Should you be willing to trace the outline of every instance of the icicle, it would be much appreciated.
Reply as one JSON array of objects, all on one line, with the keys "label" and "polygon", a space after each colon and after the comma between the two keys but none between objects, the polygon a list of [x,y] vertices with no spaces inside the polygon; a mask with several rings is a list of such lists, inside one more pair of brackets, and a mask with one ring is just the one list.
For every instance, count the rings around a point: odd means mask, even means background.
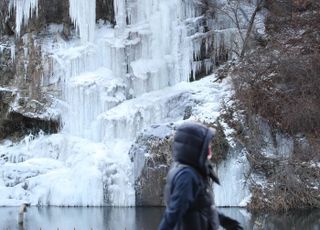
[{"label": "icicle", "polygon": [[205,63],[206,74],[209,74],[213,65],[212,62],[212,60],[211,59],[207,59],[206,58]]},{"label": "icicle", "polygon": [[15,44],[12,44],[10,48],[11,54],[11,60],[14,61],[15,59]]},{"label": "icicle", "polygon": [[69,11],[72,22],[74,23],[80,35],[81,41],[84,42],[92,42],[94,39],[95,26],[96,14],[96,1],[90,0],[70,0],[70,4]]},{"label": "icicle", "polygon": [[125,1],[127,0],[114,0],[114,9],[116,24],[116,28],[120,30],[121,31],[125,28],[126,24],[126,5]]},{"label": "icicle", "polygon": [[18,36],[20,35],[22,23],[24,23],[24,25],[26,25],[31,17],[32,17],[33,13],[36,12],[36,16],[38,16],[38,0],[11,0],[9,6],[9,13],[11,10],[11,8],[14,8],[16,13],[16,27],[15,29]]},{"label": "icicle", "polygon": [[200,56],[201,52],[201,46],[202,40],[200,39],[195,39],[194,42],[194,49],[193,47],[194,51],[194,55],[197,60]]}]

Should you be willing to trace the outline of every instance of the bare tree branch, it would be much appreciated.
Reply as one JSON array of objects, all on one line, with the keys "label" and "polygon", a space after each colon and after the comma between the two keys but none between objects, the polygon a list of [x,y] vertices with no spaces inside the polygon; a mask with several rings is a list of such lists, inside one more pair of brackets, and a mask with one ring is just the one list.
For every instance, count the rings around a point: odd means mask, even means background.
[{"label": "bare tree branch", "polygon": [[[261,9],[263,6],[265,1],[263,0],[257,0],[256,2],[256,6],[249,20],[249,18],[247,14],[243,8],[241,6],[241,0],[229,0],[227,4],[223,6],[217,7],[216,8],[219,12],[228,17],[235,26],[236,27],[240,37],[243,44],[241,49],[239,49],[240,51],[238,57],[243,58],[248,47],[248,44],[250,36],[254,27],[254,22],[257,14]],[[241,15],[248,23],[248,27],[245,32],[245,37],[244,34],[244,30],[241,25],[240,19]],[[237,54],[239,53],[237,52],[233,52]]]},{"label": "bare tree branch", "polygon": [[263,0],[259,0],[257,3],[256,7],[252,15],[251,16],[248,27],[246,34],[246,36],[244,40],[244,42],[240,56],[240,58],[243,58],[247,48],[247,46],[252,29],[254,25],[254,21],[256,17],[257,12],[261,10],[261,6],[262,7],[264,2]]}]

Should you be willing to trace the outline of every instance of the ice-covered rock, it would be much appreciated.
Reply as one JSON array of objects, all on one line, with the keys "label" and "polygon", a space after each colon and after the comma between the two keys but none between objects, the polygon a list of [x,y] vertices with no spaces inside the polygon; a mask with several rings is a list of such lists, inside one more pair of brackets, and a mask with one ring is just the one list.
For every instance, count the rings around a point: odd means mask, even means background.
[{"label": "ice-covered rock", "polygon": [[135,182],[136,205],[141,206],[160,206],[164,205],[163,191],[165,183],[166,176],[172,161],[172,145],[174,129],[174,124],[164,124],[160,125],[154,125],[149,128],[140,134],[131,148],[129,154],[133,162]]}]

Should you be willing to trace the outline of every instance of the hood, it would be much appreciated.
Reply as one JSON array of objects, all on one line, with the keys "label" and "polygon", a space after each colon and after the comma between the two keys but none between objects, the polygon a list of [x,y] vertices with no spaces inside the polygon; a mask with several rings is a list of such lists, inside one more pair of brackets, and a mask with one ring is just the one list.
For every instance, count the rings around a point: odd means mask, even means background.
[{"label": "hood", "polygon": [[196,122],[189,122],[184,123],[178,127],[174,137],[173,150],[173,156],[175,161],[184,164],[192,166],[202,174],[206,176],[207,174],[207,167],[208,146],[215,134],[215,130],[213,128],[209,128],[200,123]]}]

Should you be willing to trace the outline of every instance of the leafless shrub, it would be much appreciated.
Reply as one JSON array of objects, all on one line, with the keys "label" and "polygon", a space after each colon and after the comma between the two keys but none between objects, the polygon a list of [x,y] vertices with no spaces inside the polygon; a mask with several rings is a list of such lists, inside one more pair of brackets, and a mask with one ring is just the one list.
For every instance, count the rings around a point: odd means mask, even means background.
[{"label": "leafless shrub", "polygon": [[291,134],[295,134],[300,132],[318,134],[320,133],[320,74],[320,54],[315,54],[302,59],[300,56],[279,58],[278,60],[270,57],[267,63],[260,62],[250,63],[250,60],[245,66],[238,70],[239,76],[234,79],[234,83],[236,91],[236,98],[239,99],[246,109],[251,114],[258,114],[265,118],[275,127],[277,127],[286,132]]},{"label": "leafless shrub", "polygon": [[[260,175],[266,179],[265,185],[253,184],[252,189],[253,198],[248,208],[255,209],[287,210],[292,208],[315,207],[320,207],[320,199],[319,184],[320,172],[318,167],[311,162],[318,162],[320,157],[320,102],[320,47],[319,42],[320,20],[320,8],[316,8],[316,4],[302,12],[292,9],[290,16],[271,14],[266,26],[271,38],[266,48],[261,47],[248,55],[235,67],[233,72],[235,76],[233,80],[235,91],[235,98],[239,101],[240,108],[246,113],[247,121],[246,125],[250,127],[249,137],[243,139],[249,152],[247,158],[255,175]],[[271,126],[272,131],[290,134],[294,141],[294,149],[291,157],[267,157],[261,154],[261,150],[254,141],[256,137],[254,127],[252,128],[249,121],[256,116],[263,118]],[[306,3],[309,1],[302,1],[298,4]],[[270,1],[275,4],[280,1]],[[296,4],[298,0],[290,2]],[[297,31],[303,31],[300,35]]]},{"label": "leafless shrub", "polygon": [[216,129],[216,133],[215,137],[211,146],[212,149],[211,149],[213,153],[211,161],[215,163],[214,164],[218,165],[221,161],[226,159],[229,148],[230,147],[223,130],[223,128],[219,122],[218,121],[214,127]]},{"label": "leafless shrub", "polygon": [[211,143],[211,150],[214,154],[212,156],[211,160],[215,165],[219,164],[222,160],[226,159],[229,148],[230,147],[228,142],[224,133],[224,130],[219,120],[213,123],[207,123],[202,121],[207,127],[211,127],[215,129],[216,131],[215,136]]},{"label": "leafless shrub", "polygon": [[301,138],[294,143],[294,148],[293,159],[294,161],[307,162],[313,161],[316,162],[320,161],[320,142],[319,138],[313,137],[308,137],[306,138]]},{"label": "leafless shrub", "polygon": [[[217,12],[221,13],[229,18],[229,20],[233,23],[236,28],[241,39],[241,45],[236,42],[235,47],[239,47],[239,53],[236,49],[233,53],[238,54],[239,58],[243,58],[248,49],[248,46],[250,38],[254,29],[254,24],[256,17],[257,13],[265,6],[265,1],[263,0],[250,1],[246,1],[252,4],[256,4],[254,10],[251,15],[248,15],[242,7],[243,2],[247,2],[242,0],[229,0],[226,5],[215,4],[215,6],[210,8],[215,8]],[[244,24],[242,19],[246,20],[246,28],[242,25]]]},{"label": "leafless shrub", "polygon": [[320,7],[320,5],[319,1],[315,0],[292,0],[293,10],[294,11],[303,11],[315,9]]},{"label": "leafless shrub", "polygon": [[279,67],[279,75],[274,84],[279,84],[283,86],[281,94],[287,99],[286,103],[283,103],[283,107],[281,108],[279,121],[283,129],[291,133],[299,133],[297,132],[320,134],[320,77],[320,54],[310,56],[311,61],[306,62],[297,57],[290,58],[286,60],[281,60]]},{"label": "leafless shrub", "polygon": [[315,170],[310,164],[298,162],[292,159],[273,159],[267,158],[259,154],[249,154],[248,157],[250,163],[253,168],[266,176],[267,180],[267,185],[263,186],[255,184],[252,188],[253,198],[249,206],[249,209],[256,210],[267,209],[276,211],[283,210],[288,210],[293,208],[314,207],[320,207],[319,191],[314,183],[320,176],[319,170]]}]

